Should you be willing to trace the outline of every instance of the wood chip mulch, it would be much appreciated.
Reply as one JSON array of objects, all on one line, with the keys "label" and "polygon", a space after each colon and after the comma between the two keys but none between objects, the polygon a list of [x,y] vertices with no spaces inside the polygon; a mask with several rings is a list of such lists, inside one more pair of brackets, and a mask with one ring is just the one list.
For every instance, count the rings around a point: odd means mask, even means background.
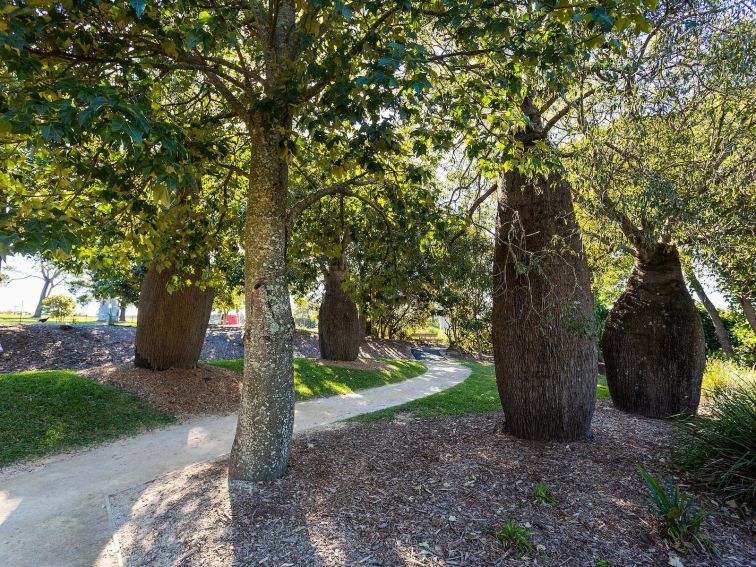
[{"label": "wood chip mulch", "polygon": [[174,369],[156,372],[127,365],[115,366],[110,365],[82,370],[79,374],[103,384],[116,386],[135,394],[151,406],[172,415],[183,417],[195,415],[218,414],[228,414],[238,410],[240,399],[240,375],[230,370],[213,366],[201,365],[193,369]]},{"label": "wood chip mulch", "polygon": [[[618,565],[751,565],[756,554],[753,519],[688,486],[708,510],[718,512],[706,520],[705,532],[721,552],[718,558],[696,550],[685,554],[668,546],[646,504],[646,494],[635,465],[644,464],[654,475],[666,471],[671,439],[671,424],[624,415],[606,402],[599,402],[594,420],[593,440],[568,444],[524,442],[502,432],[501,413],[352,425],[296,438],[288,472],[283,479],[270,483],[228,482],[224,460],[196,465],[111,497],[113,515],[122,551],[128,565],[236,566],[437,565],[547,565],[594,566],[599,559]],[[493,534],[509,519],[533,532],[531,549],[523,557],[501,545]],[[532,496],[533,485],[540,481],[547,483],[558,503],[538,503]]]}]

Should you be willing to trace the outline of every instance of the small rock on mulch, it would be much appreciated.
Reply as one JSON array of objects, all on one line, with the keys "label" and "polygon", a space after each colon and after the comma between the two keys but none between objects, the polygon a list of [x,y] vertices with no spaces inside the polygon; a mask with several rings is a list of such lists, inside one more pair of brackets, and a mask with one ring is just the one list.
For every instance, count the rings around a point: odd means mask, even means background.
[{"label": "small rock on mulch", "polygon": [[[502,433],[500,413],[418,420],[404,416],[401,422],[356,424],[296,439],[287,474],[280,480],[268,483],[229,482],[224,460],[196,465],[110,498],[118,536],[127,565],[237,566],[444,565],[448,566],[539,565],[593,566],[600,559],[617,565],[667,565],[679,556],[682,565],[750,565],[755,553],[752,521],[722,507],[720,514],[707,518],[705,531],[722,554],[718,558],[697,551],[683,556],[661,537],[656,522],[646,506],[646,492],[635,465],[642,463],[656,475],[666,469],[672,430],[668,423],[629,416],[600,401],[594,420],[594,440],[567,444],[526,442]],[[494,535],[509,518],[532,532],[532,548],[523,557],[500,544]],[[541,503],[532,498],[533,485],[540,481],[548,483],[556,503]],[[688,487],[710,511],[720,504],[710,496]]]}]

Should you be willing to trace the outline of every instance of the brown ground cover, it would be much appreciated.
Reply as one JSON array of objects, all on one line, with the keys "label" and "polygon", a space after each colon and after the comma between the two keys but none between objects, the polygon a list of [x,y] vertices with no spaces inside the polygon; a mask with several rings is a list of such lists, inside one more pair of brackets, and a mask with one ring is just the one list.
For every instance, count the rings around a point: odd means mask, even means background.
[{"label": "brown ground cover", "polygon": [[238,410],[240,399],[240,376],[236,372],[218,367],[202,365],[194,369],[174,369],[158,372],[126,365],[120,366],[111,365],[82,370],[78,373],[102,384],[117,386],[135,394],[152,406],[172,415],[181,416],[212,414],[227,414]]},{"label": "brown ground cover", "polygon": [[[684,556],[661,537],[657,523],[646,507],[645,489],[635,467],[641,463],[657,475],[667,468],[672,431],[669,423],[628,416],[600,400],[593,421],[593,440],[568,444],[524,442],[502,432],[501,413],[418,420],[406,417],[401,421],[350,425],[296,439],[287,476],[273,483],[228,483],[224,461],[199,464],[110,498],[119,541],[128,565],[199,565],[212,567],[239,565],[297,566],[302,565],[595,565],[599,559],[618,565],[667,565],[678,556],[683,565],[750,565],[756,554],[753,519],[723,505],[711,496],[687,486],[714,515],[707,519],[705,532],[719,549],[720,557],[694,551]],[[532,548],[524,557],[503,547],[494,535],[508,519],[532,531]],[[548,484],[557,503],[537,502],[531,492],[538,481]]]}]

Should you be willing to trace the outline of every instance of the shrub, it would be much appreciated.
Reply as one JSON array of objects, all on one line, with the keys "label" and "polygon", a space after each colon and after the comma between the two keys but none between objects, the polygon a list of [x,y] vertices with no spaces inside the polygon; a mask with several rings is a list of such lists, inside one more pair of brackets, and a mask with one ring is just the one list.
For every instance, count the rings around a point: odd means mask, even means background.
[{"label": "shrub", "polygon": [[531,548],[530,537],[534,534],[524,527],[516,525],[512,520],[508,520],[500,530],[496,533],[496,537],[505,548],[514,548],[519,554],[524,554]]},{"label": "shrub", "polygon": [[679,422],[678,445],[674,459],[681,469],[689,472],[692,477],[716,490],[726,497],[752,504],[756,501],[756,373],[745,371],[737,381],[721,378],[705,391],[709,415],[695,416]]},{"label": "shrub", "polygon": [[690,543],[697,543],[704,549],[714,551],[713,547],[707,538],[699,532],[706,514],[703,510],[697,507],[693,497],[682,493],[671,477],[660,483],[641,466],[637,466],[649,492],[650,508],[662,525],[663,535],[673,543],[678,549],[686,549]]},{"label": "shrub", "polygon": [[43,300],[43,305],[46,311],[50,316],[59,321],[63,321],[67,317],[73,314],[76,304],[75,300],[70,296],[63,294],[53,294]]}]

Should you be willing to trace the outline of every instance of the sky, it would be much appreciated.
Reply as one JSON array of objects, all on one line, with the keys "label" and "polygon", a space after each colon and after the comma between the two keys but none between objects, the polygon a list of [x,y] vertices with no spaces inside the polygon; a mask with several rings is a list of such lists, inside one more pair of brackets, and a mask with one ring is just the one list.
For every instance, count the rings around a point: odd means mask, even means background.
[{"label": "sky", "polygon": [[[37,275],[34,264],[31,259],[19,256],[9,257],[8,267],[12,269],[11,281],[5,286],[0,285],[0,312],[6,312],[11,311],[17,313],[22,309],[28,313],[33,311],[37,303],[43,285],[42,281]],[[701,281],[713,303],[720,308],[727,308],[727,301],[714,287],[711,279],[703,275]],[[97,315],[98,303],[94,302],[86,305],[80,305],[76,313],[80,315]],[[72,295],[68,289],[68,285],[64,282],[53,290],[54,293],[64,293]],[[137,315],[135,306],[128,306],[126,316],[131,317]],[[2,268],[5,272],[5,264]]]},{"label": "sky", "polygon": [[[22,310],[26,313],[31,313],[36,306],[43,286],[43,282],[31,258],[19,256],[8,257],[8,269],[13,271],[9,274],[10,282],[6,285],[0,285],[0,312],[12,312],[17,313]],[[96,315],[99,305],[98,301],[79,306],[76,311],[76,315]],[[53,293],[62,293],[73,296],[78,295],[70,292],[68,283],[64,281],[53,289]],[[136,316],[136,308],[131,305],[127,310],[127,317]],[[4,273],[6,269],[5,262],[3,268]]]}]

